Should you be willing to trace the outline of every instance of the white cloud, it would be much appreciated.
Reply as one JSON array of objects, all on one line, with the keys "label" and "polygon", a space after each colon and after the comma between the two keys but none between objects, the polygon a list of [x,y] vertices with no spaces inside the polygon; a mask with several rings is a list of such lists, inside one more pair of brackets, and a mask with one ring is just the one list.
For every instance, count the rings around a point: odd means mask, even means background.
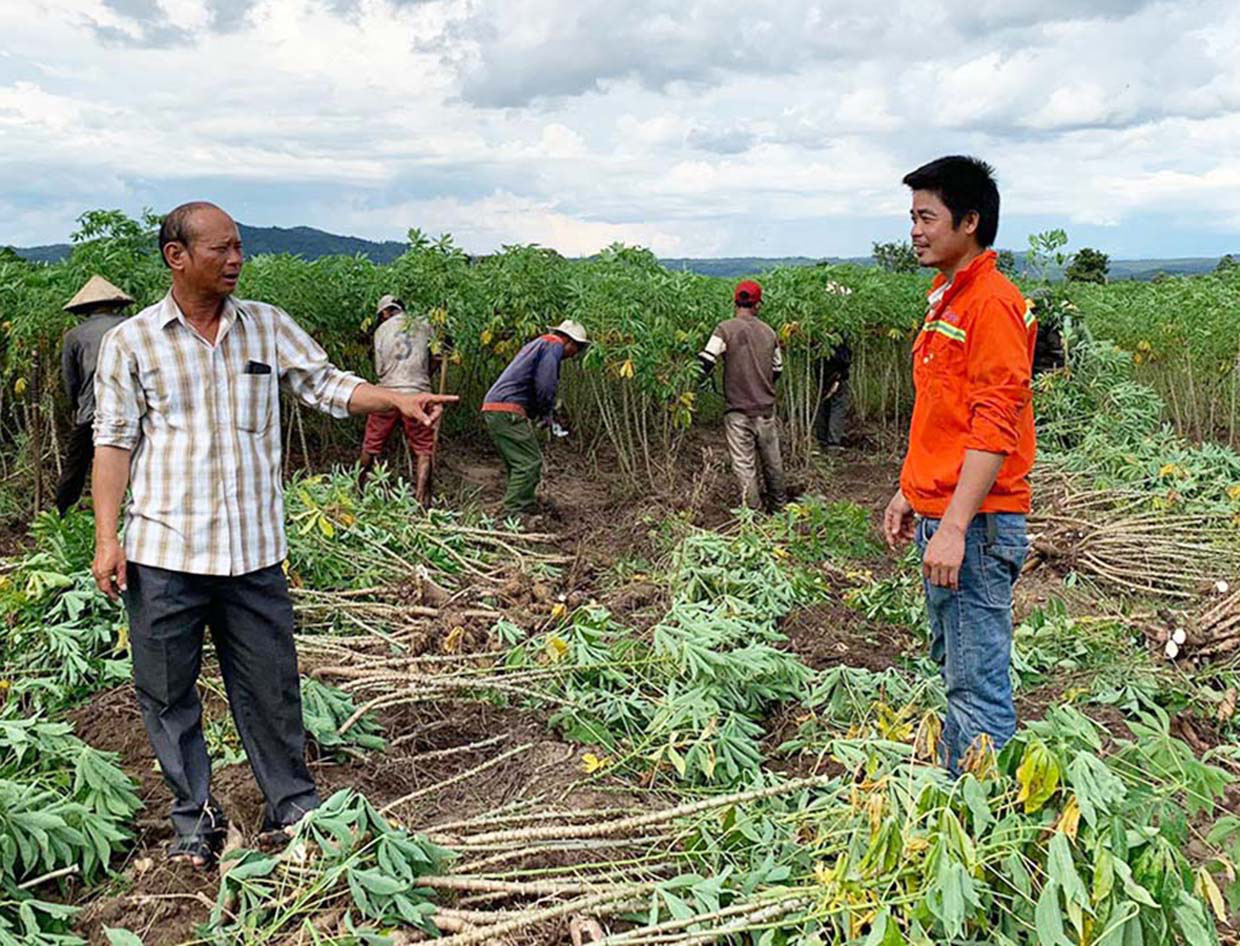
[{"label": "white cloud", "polygon": [[396,221],[412,221],[429,233],[451,233],[458,244],[474,253],[488,252],[504,244],[534,243],[553,248],[568,256],[590,255],[614,242],[647,246],[664,255],[683,255],[692,248],[680,236],[657,225],[644,223],[616,223],[585,219],[563,211],[551,200],[538,200],[506,192],[496,192],[474,201],[441,198],[422,201],[411,201],[376,210],[355,210],[344,215],[352,226],[369,229]]},{"label": "white cloud", "polygon": [[[956,0],[825,0],[760,4],[738,0],[538,0],[504,4],[492,0],[10,0],[0,7],[0,173],[1,243],[62,240],[77,213],[92,206],[159,207],[200,195],[231,201],[248,223],[303,224],[396,239],[411,225],[468,234],[474,250],[528,238],[572,253],[593,251],[616,238],[648,243],[666,254],[856,253],[902,229],[906,197],[898,179],[915,165],[943,153],[979,153],[999,168],[1008,225],[1051,219],[1113,228],[1114,238],[1156,249],[1165,237],[1149,218],[1187,220],[1228,250],[1240,209],[1236,154],[1240,153],[1240,8],[1224,0],[1170,2],[1023,0],[982,8]],[[1003,236],[1020,245],[1024,234],[1004,227]]]}]

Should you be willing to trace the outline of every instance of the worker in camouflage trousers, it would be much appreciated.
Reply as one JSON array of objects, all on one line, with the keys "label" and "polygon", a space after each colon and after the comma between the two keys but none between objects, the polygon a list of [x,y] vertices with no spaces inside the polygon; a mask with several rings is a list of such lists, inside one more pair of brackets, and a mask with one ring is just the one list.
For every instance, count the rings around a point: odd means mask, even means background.
[{"label": "worker in camouflage trousers", "polygon": [[567,436],[567,431],[554,416],[562,361],[584,351],[589,343],[585,329],[576,321],[568,320],[522,347],[487,393],[482,409],[488,432],[502,458],[507,474],[507,485],[503,505],[505,514],[516,515],[533,512],[537,509],[536,491],[541,478],[542,454],[534,423],[549,428],[554,436]]},{"label": "worker in camouflage trousers", "polygon": [[725,431],[733,470],[739,484],[743,504],[753,509],[777,510],[785,504],[785,487],[775,403],[775,384],[782,370],[782,357],[776,333],[758,317],[762,301],[762,290],[758,283],[748,280],[740,283],[734,291],[735,317],[719,324],[698,356],[704,384],[708,381],[717,361],[722,358],[724,362]]}]

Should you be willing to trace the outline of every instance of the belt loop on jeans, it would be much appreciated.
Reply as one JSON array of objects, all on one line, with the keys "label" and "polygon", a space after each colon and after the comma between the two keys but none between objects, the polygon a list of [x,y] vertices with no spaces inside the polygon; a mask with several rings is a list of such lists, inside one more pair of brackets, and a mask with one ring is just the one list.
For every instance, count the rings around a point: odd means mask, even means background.
[{"label": "belt loop on jeans", "polygon": [[987,542],[991,544],[995,543],[997,539],[998,525],[996,515],[992,513],[983,514],[986,519],[986,534]]}]

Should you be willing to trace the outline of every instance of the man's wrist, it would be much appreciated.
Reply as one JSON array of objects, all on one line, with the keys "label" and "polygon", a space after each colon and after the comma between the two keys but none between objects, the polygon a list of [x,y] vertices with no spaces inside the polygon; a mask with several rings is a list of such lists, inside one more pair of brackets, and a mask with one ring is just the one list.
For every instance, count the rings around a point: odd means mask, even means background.
[{"label": "man's wrist", "polygon": [[968,522],[961,522],[958,516],[952,514],[950,510],[943,516],[937,531],[951,533],[963,537],[967,530]]}]

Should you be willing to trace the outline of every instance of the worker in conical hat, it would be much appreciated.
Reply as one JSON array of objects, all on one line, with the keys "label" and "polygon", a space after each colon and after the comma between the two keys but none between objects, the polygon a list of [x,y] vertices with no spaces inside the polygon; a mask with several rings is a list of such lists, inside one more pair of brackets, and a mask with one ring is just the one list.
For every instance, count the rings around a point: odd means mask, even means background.
[{"label": "worker in conical hat", "polygon": [[57,487],[56,504],[62,518],[80,497],[93,460],[92,429],[95,405],[93,382],[98,353],[104,335],[125,319],[120,311],[134,302],[133,298],[101,276],[94,274],[64,306],[65,310],[85,317],[80,323],[69,330],[64,337],[62,352],[62,375],[73,413],[74,425],[68,439],[61,479]]}]

